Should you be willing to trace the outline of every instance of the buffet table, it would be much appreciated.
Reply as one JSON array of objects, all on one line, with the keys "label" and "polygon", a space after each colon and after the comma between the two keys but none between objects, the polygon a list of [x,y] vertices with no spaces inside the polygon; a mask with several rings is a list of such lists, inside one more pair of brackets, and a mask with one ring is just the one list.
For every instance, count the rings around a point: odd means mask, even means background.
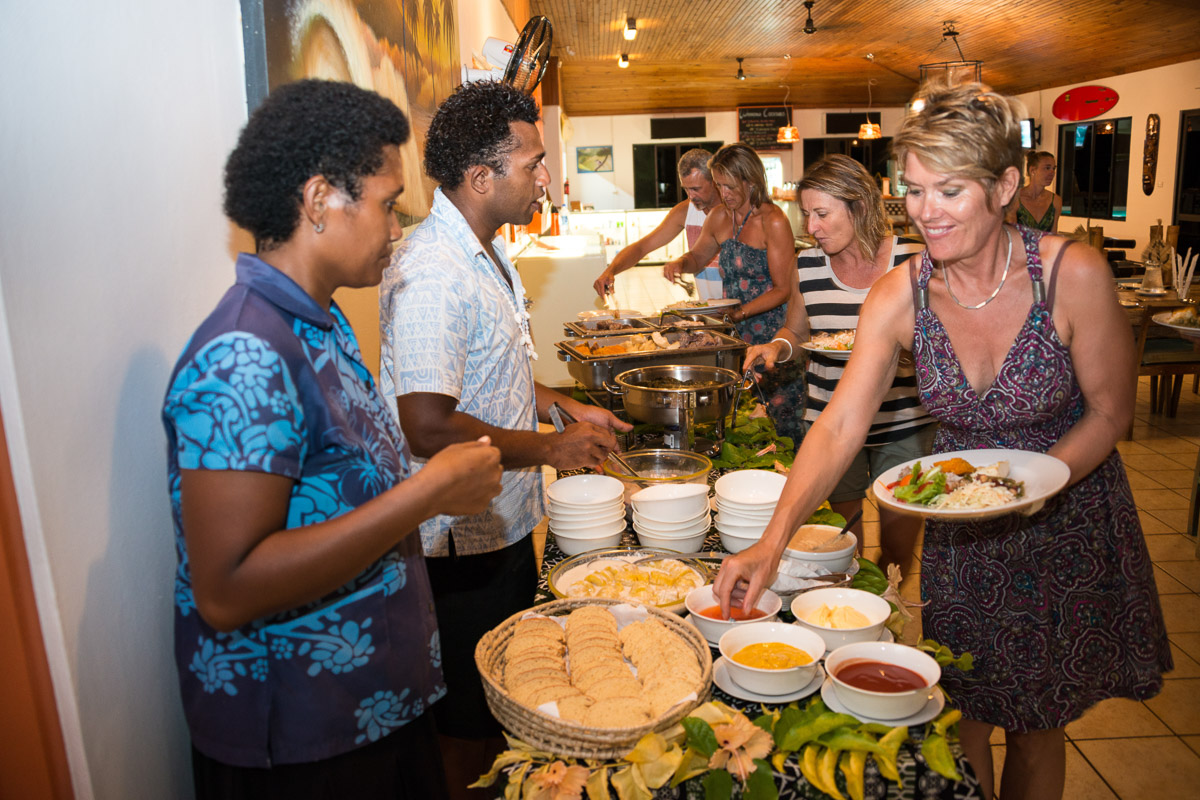
[{"label": "buffet table", "polygon": [[[967,800],[981,796],[977,780],[957,744],[952,746],[957,769],[964,779],[960,782],[949,781],[931,769],[920,754],[920,744],[925,736],[926,724],[912,725],[909,730],[910,741],[901,746],[896,764],[902,781],[898,784],[882,779],[873,759],[867,759],[864,775],[864,799],[871,800],[910,798],[943,798],[947,800]],[[804,777],[794,756],[784,763],[783,770],[772,770],[780,798],[786,800],[816,800],[829,797],[815,788]],[[553,567],[567,558],[556,546],[553,532],[547,532],[537,599],[538,604],[555,598],[548,585],[547,576]],[[712,698],[745,713],[752,719],[765,709],[780,708],[787,704],[771,705],[741,699],[725,692],[713,683]],[[666,785],[654,793],[655,798],[684,798],[698,800],[706,795],[699,779],[692,779],[673,789]],[[705,542],[705,551],[723,553],[718,533],[713,528]],[[622,546],[638,546],[638,541],[630,528],[623,534]],[[788,621],[792,619],[786,608],[779,616]],[[714,662],[720,654],[713,647]],[[809,698],[797,701],[802,707]]]}]

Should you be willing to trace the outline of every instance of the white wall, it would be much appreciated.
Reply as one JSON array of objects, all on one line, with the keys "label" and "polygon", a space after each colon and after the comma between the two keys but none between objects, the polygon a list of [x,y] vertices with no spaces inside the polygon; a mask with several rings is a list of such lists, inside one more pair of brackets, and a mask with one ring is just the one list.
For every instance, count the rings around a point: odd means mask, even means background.
[{"label": "white wall", "polygon": [[[634,209],[632,150],[634,144],[669,144],[673,142],[707,140],[729,143],[738,140],[736,110],[703,113],[706,119],[706,136],[681,139],[651,140],[649,119],[696,116],[700,114],[649,114],[570,117],[574,133],[569,141],[564,142],[567,176],[571,183],[572,200],[594,205],[596,210]],[[606,173],[578,173],[576,168],[575,147],[612,145],[614,149],[614,170]],[[803,138],[825,137],[824,116],[827,112],[865,112],[866,108],[839,108],[835,109],[793,109],[793,121]],[[799,180],[803,170],[802,145],[796,144],[790,150],[764,151],[763,156],[779,156],[782,160],[785,182]],[[881,112],[881,124],[886,135],[898,128],[904,109],[876,107],[872,110]]]},{"label": "white wall", "polygon": [[0,71],[9,76],[0,95],[0,184],[0,369],[3,409],[44,630],[78,797],[164,798],[190,795],[188,748],[172,657],[173,534],[166,494],[164,437],[158,415],[168,371],[191,332],[232,280],[231,231],[221,212],[221,167],[246,114],[238,0],[113,0],[44,0],[10,6],[0,33]]},{"label": "white wall", "polygon": [[[1171,224],[1173,209],[1179,141],[1180,110],[1200,108],[1200,59],[1187,62],[1078,84],[1065,85],[1018,96],[1042,130],[1041,149],[1057,154],[1058,127],[1065,123],[1052,115],[1052,103],[1062,92],[1076,85],[1098,84],[1115,89],[1119,96],[1118,105],[1098,118],[1133,117],[1126,221],[1092,220],[1092,226],[1102,226],[1107,236],[1135,239],[1137,243],[1136,250],[1129,251],[1129,257],[1138,260],[1142,250],[1149,243],[1149,228],[1161,218],[1166,226]],[[1142,164],[1147,114],[1157,113],[1161,119],[1155,189],[1149,197],[1142,191]],[[1062,217],[1058,229],[1069,232],[1089,221],[1084,217]]]}]

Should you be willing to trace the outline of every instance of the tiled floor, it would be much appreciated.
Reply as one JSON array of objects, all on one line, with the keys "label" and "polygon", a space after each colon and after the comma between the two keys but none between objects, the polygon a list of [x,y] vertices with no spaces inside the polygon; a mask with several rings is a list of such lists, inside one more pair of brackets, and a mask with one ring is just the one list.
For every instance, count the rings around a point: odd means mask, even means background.
[{"label": "tiled floor", "polygon": [[[1186,537],[1190,484],[1200,448],[1200,398],[1186,386],[1176,419],[1149,414],[1149,382],[1144,377],[1139,385],[1133,440],[1117,444],[1128,472],[1151,557],[1175,662],[1161,695],[1144,702],[1122,699],[1101,702],[1068,728],[1066,800],[1145,799],[1200,797],[1200,566],[1195,540]],[[864,513],[866,555],[878,558],[878,514],[869,502]],[[904,597],[919,600],[919,575],[911,575],[901,584]],[[1004,759],[1003,733],[993,736],[993,754],[998,776]],[[920,635],[919,619],[907,627],[905,639],[914,643]],[[544,521],[535,534],[539,555],[546,534]]]}]

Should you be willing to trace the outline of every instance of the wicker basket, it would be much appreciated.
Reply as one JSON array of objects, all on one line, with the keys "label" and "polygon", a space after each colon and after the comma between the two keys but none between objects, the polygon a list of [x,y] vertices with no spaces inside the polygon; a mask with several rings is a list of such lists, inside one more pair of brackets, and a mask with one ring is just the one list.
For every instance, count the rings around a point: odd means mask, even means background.
[{"label": "wicker basket", "polygon": [[585,606],[616,606],[625,601],[586,598],[554,600],[515,614],[482,637],[476,647],[475,658],[490,709],[505,729],[526,743],[561,756],[592,759],[618,758],[628,753],[646,733],[667,728],[679,722],[694,708],[708,699],[711,693],[712,661],[709,646],[697,629],[674,614],[647,607],[645,611],[682,638],[696,656],[701,667],[701,677],[695,689],[697,701],[678,705],[663,715],[642,726],[625,728],[596,728],[560,719],[541,713],[514,700],[503,687],[502,678],[506,650],[517,622],[530,612],[551,616],[562,615]]}]

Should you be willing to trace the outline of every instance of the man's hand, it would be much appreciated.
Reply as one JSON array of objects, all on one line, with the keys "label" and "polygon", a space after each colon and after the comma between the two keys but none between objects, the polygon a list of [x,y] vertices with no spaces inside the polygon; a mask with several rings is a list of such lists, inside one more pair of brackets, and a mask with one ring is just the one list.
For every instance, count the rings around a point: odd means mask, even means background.
[{"label": "man's hand", "polygon": [[633,425],[622,421],[611,412],[599,406],[589,405],[578,403],[569,409],[572,416],[578,421],[591,423],[599,427],[624,432],[628,432],[633,429]]},{"label": "man's hand", "polygon": [[437,498],[435,513],[459,515],[480,513],[487,509],[491,501],[501,490],[501,478],[503,471],[500,450],[492,445],[489,437],[485,436],[476,441],[451,444],[434,455],[420,473],[439,482],[441,488],[433,495]]},{"label": "man's hand", "polygon": [[593,287],[597,294],[601,297],[613,293],[615,281],[615,275],[610,266],[606,268],[594,282]]},{"label": "man's hand", "polygon": [[616,438],[610,429],[600,427],[590,422],[580,421],[567,426],[561,434],[554,434],[556,438],[547,464],[557,469],[562,470],[599,467],[607,457],[608,453],[616,448]]},{"label": "man's hand", "polygon": [[714,595],[718,600],[724,618],[729,618],[729,610],[735,603],[748,612],[753,608],[764,590],[772,584],[776,576],[779,560],[770,544],[760,540],[749,548],[724,560],[714,583]]}]

